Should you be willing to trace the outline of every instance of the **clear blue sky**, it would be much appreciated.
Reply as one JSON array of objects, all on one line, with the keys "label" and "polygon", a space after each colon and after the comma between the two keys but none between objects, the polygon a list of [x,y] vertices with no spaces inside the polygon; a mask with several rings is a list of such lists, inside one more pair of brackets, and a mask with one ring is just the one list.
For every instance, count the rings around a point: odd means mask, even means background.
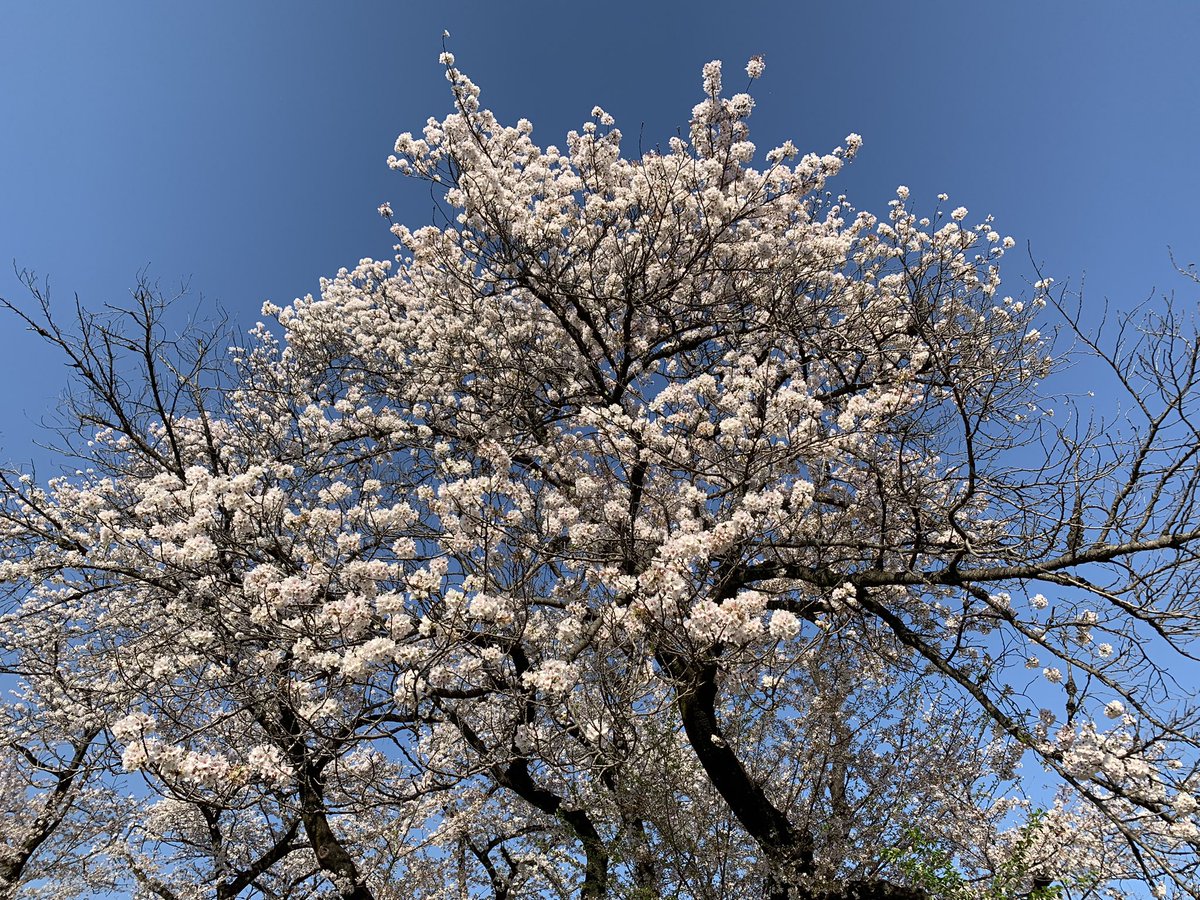
[{"label": "clear blue sky", "polygon": [[[976,214],[996,213],[1000,230],[1032,245],[1047,272],[1075,284],[1086,274],[1090,301],[1132,305],[1157,288],[1185,287],[1168,266],[1168,244],[1184,262],[1200,259],[1200,181],[1195,163],[1200,142],[1200,2],[853,2],[463,2],[442,5],[399,2],[53,2],[5,3],[0,10],[0,262],[0,296],[25,299],[8,261],[50,276],[58,302],[119,303],[143,267],[169,287],[185,281],[248,328],[265,298],[281,303],[316,289],[318,278],[365,256],[390,256],[390,237],[374,209],[386,199],[408,225],[429,221],[430,196],[385,167],[394,137],[448,111],[450,96],[436,60],[444,27],[460,66],[482,85],[485,102],[507,120],[529,117],[541,142],[558,142],[599,103],[616,116],[631,145],[654,146],[683,126],[700,95],[699,67],[716,57],[737,73],[750,54],[765,53],[768,71],[757,86],[752,138],[764,149],[791,136],[802,149],[825,152],[853,130],[866,137],[864,152],[837,184],[860,207],[881,211],[900,182],[930,207],[941,190]],[[53,406],[66,380],[66,369],[11,319],[0,324],[0,459],[20,461],[36,456],[34,422]],[[1009,269],[1011,294],[1019,290],[1029,268],[1019,257]]]}]

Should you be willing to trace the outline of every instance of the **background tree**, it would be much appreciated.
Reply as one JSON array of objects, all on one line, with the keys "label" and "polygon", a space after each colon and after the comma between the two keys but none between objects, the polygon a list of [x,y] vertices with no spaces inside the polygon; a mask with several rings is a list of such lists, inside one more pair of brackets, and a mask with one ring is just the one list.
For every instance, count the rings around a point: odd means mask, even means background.
[{"label": "background tree", "polygon": [[[945,884],[995,897],[1042,890],[1119,896],[1130,879],[1178,896],[1197,896],[1196,723],[1187,677],[1196,629],[1197,341],[1186,318],[1169,306],[1140,323],[1121,322],[1107,355],[1067,310],[1066,327],[1111,366],[1130,411],[1090,422],[1042,386],[1056,369],[1041,323],[1052,285],[1044,278],[1025,302],[1001,295],[998,262],[1014,242],[960,208],[920,218],[902,187],[882,220],[826,189],[862,142],[855,134],[825,157],[782,145],[754,166],[749,94],[724,95],[720,63],[708,63],[688,134],[635,159],[622,156],[622,134],[602,108],[561,149],[534,145],[529,122],[501,126],[445,52],[455,112],[397,140],[393,167],[444,188],[447,222],[413,231],[396,224],[397,264],[365,259],[287,309],[267,306],[282,335],[260,325],[228,365],[211,353],[212,338],[167,340],[156,293],[140,288],[129,314],[81,315],[74,334],[57,327],[48,309],[23,317],[78,370],[79,471],[44,485],[8,475],[2,528],[8,652],[54,658],[80,679],[71,696],[103,761],[87,768],[96,785],[121,784],[103,765],[140,775],[145,802],[115,813],[123,837],[92,849],[121,864],[129,889],[145,897],[616,897],[925,898]],[[1061,788],[1035,816],[1015,767],[1036,760]],[[67,747],[53,692],[29,709],[48,753]]]}]

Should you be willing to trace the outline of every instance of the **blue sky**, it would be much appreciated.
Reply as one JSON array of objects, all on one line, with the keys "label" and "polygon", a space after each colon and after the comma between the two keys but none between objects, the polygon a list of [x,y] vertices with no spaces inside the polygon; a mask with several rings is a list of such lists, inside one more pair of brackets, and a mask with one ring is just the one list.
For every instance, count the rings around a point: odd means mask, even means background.
[{"label": "blue sky", "polygon": [[[507,121],[530,117],[538,140],[556,144],[598,104],[615,116],[631,147],[651,147],[683,129],[700,92],[700,66],[717,57],[734,73],[755,53],[767,58],[750,135],[764,150],[791,137],[803,151],[827,152],[853,130],[865,138],[864,150],[836,184],[858,207],[884,212],[897,184],[909,185],[914,203],[931,208],[942,190],[977,217],[989,212],[1062,283],[1087,282],[1087,308],[1097,315],[1105,298],[1124,308],[1176,287],[1190,303],[1199,295],[1171,271],[1168,246],[1182,263],[1200,260],[1200,50],[1200,1],[1023,0],[987,4],[945,0],[768,3],[640,0],[419,3],[378,0],[344,2],[9,0],[0,12],[0,297],[29,302],[9,263],[47,275],[64,316],[76,296],[88,307],[122,302],[143,268],[168,291],[187,281],[203,312],[218,303],[244,328],[252,327],[264,299],[282,304],[317,288],[318,279],[367,256],[390,256],[391,239],[375,208],[388,199],[399,221],[415,226],[431,220],[429,190],[387,170],[394,137],[448,111],[451,99],[437,58],[445,28],[460,67],[483,87],[483,100]],[[36,447],[37,421],[57,408],[69,371],[12,317],[0,320],[0,462],[40,460],[43,473],[54,468]],[[1022,252],[1008,256],[1007,293],[1020,293],[1031,269]]]},{"label": "blue sky", "polygon": [[[1046,272],[1075,286],[1086,275],[1089,308],[1098,310],[1105,297],[1126,308],[1163,289],[1188,288],[1169,268],[1168,245],[1184,263],[1200,258],[1200,181],[1194,167],[1200,135],[1199,3],[1181,2],[850,3],[556,2],[421,4],[398,2],[75,2],[7,3],[0,12],[4,51],[0,56],[0,297],[27,300],[8,262],[49,277],[60,307],[121,302],[143,268],[170,290],[186,280],[204,309],[219,302],[243,328],[252,325],[265,298],[282,304],[316,289],[318,279],[365,256],[390,256],[391,239],[375,208],[389,199],[399,220],[415,226],[430,221],[429,191],[386,169],[394,136],[447,112],[450,97],[437,60],[443,28],[453,32],[448,45],[502,119],[529,117],[541,142],[557,143],[599,103],[615,116],[631,147],[659,144],[687,123],[704,61],[721,57],[736,72],[753,53],[767,57],[750,136],[764,149],[790,137],[804,150],[827,151],[852,130],[865,136],[865,149],[836,185],[860,207],[883,212],[897,184],[909,184],[914,200],[932,207],[941,190],[976,214],[995,213],[1000,230],[1030,244]],[[0,326],[0,460],[37,459],[35,422],[56,407],[68,373],[61,362],[10,319]],[[1031,267],[1013,253],[1007,292],[1019,293]]]}]

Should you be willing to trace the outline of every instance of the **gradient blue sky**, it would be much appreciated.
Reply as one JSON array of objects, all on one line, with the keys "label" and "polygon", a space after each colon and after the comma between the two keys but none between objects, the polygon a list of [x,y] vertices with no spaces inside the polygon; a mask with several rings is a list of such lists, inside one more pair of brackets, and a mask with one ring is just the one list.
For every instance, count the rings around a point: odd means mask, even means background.
[{"label": "gradient blue sky", "polygon": [[[449,93],[436,59],[445,28],[459,63],[484,89],[484,101],[506,120],[529,117],[541,142],[557,143],[599,103],[616,117],[631,147],[659,144],[685,124],[700,93],[699,66],[722,57],[735,73],[753,53],[767,57],[750,135],[763,150],[790,137],[803,149],[825,152],[852,130],[865,136],[865,149],[837,184],[860,207],[882,212],[900,182],[930,208],[941,190],[976,214],[995,213],[1000,231],[1028,242],[1047,273],[1076,286],[1085,275],[1090,308],[1108,298],[1123,307],[1184,284],[1169,268],[1168,245],[1184,263],[1200,258],[1200,181],[1195,170],[1200,134],[1200,3],[1033,2],[675,3],[462,2],[444,5],[397,2],[47,2],[2,5],[0,67],[0,295],[22,303],[27,297],[7,262],[50,276],[58,304],[122,302],[142,268],[169,289],[184,282],[249,328],[264,298],[283,303],[316,289],[318,279],[365,256],[390,256],[390,237],[375,208],[390,199],[398,220],[417,226],[430,219],[429,193],[384,165],[395,136],[449,110]],[[68,370],[10,318],[0,326],[0,462],[43,458],[34,446],[37,420],[56,406]],[[1006,292],[1019,293],[1031,267],[1016,253]]]}]

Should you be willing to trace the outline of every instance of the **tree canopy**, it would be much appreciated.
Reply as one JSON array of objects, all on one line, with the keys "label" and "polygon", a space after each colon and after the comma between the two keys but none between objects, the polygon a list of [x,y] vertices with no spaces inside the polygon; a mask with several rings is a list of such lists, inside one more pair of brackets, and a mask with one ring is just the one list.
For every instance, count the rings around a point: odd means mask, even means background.
[{"label": "tree canopy", "polygon": [[[638,898],[814,900],[1132,896],[1197,897],[1198,715],[1192,686],[1200,611],[1199,346],[1191,317],[1169,303],[1093,336],[1046,278],[1023,301],[1003,294],[998,263],[1015,242],[961,207],[922,214],[904,186],[879,217],[829,189],[862,142],[856,134],[826,155],[801,155],[790,142],[761,155],[747,137],[752,97],[723,91],[721,63],[708,63],[687,133],[635,157],[604,109],[559,147],[536,145],[527,119],[507,127],[480,104],[478,89],[444,52],[454,111],[397,140],[392,168],[435,185],[446,219],[415,230],[395,223],[396,261],[361,260],[258,326],[227,355],[219,329],[173,334],[163,321],[168,300],[142,283],[131,306],[61,322],[32,278],[38,309],[8,305],[75,368],[66,447],[78,468],[44,483],[17,469],[4,474],[0,525],[3,665],[18,686],[4,708],[0,877],[9,895],[65,897],[103,889],[149,898]],[[1093,409],[1057,389],[1067,342],[1102,365],[1122,398]]]}]

